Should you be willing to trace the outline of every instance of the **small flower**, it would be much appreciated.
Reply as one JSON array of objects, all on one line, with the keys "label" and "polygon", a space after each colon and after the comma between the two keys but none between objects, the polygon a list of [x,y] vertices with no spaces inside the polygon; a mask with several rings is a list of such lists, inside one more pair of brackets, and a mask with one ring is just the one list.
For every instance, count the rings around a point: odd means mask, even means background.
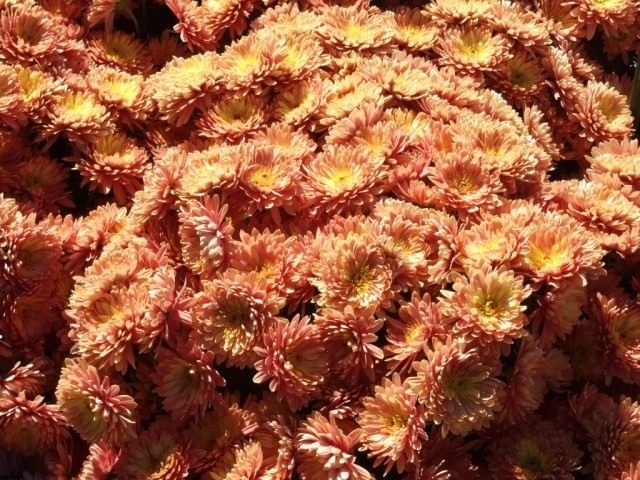
[{"label": "small flower", "polygon": [[228,210],[228,204],[222,204],[218,196],[205,196],[203,200],[187,200],[180,208],[179,213],[180,225],[178,231],[180,236],[181,250],[183,259],[192,271],[206,278],[211,278],[216,271],[226,264],[229,254],[231,238],[234,230],[230,220],[226,217]]},{"label": "small flower", "polygon": [[426,417],[442,427],[443,434],[450,432],[457,435],[465,435],[471,431],[483,429],[491,422],[499,409],[504,391],[504,383],[496,378],[499,373],[500,365],[496,358],[492,358],[492,352],[482,353],[476,348],[469,348],[463,342],[448,339],[446,343],[434,342],[434,347],[426,352],[429,359],[414,363],[413,367],[416,371],[416,377],[411,377],[407,380],[419,397],[420,402],[425,405]]},{"label": "small flower", "polygon": [[303,188],[315,213],[325,212],[329,214],[334,214],[372,203],[375,196],[382,192],[381,182],[384,178],[385,174],[382,163],[384,159],[380,157],[369,155],[363,147],[357,148],[342,146],[327,146],[325,151],[316,155],[307,165],[303,167],[306,179]]},{"label": "small flower", "polygon": [[395,13],[393,17],[394,33],[394,40],[397,45],[406,50],[412,53],[425,52],[430,50],[436,42],[439,30],[430,23],[428,18],[421,10],[404,7],[400,7]]},{"label": "small flower", "polygon": [[553,423],[534,417],[524,423],[514,427],[503,434],[491,446],[491,453],[489,459],[489,467],[496,480],[541,478],[550,477],[568,480],[574,478],[572,472],[578,469],[581,456],[581,452],[576,446],[568,429],[553,424]]},{"label": "small flower", "polygon": [[177,419],[183,419],[193,415],[199,418],[203,415],[207,408],[215,404],[220,396],[215,387],[225,386],[225,379],[210,365],[213,356],[202,352],[194,351],[182,356],[166,349],[161,349],[158,354],[157,365],[157,386],[155,390],[163,399],[163,409],[169,412]]},{"label": "small flower", "polygon": [[625,26],[632,25],[637,18],[638,10],[637,3],[633,0],[579,0],[575,2],[576,6],[571,13],[586,30],[585,35],[587,39],[591,39],[595,34],[597,27],[601,26],[606,36],[613,35]]},{"label": "small flower", "polygon": [[137,419],[137,405],[133,398],[128,395],[120,394],[120,389],[118,385],[112,385],[108,376],[102,376],[94,366],[88,364],[82,359],[68,359],[62,369],[61,376],[56,389],[56,398],[61,411],[69,422],[85,441],[90,442],[104,441],[108,443],[120,444],[136,436],[135,428]]},{"label": "small flower", "polygon": [[243,156],[248,149],[243,145],[239,146],[223,146],[214,144],[202,150],[190,152],[184,157],[184,170],[179,179],[179,192],[183,197],[198,196],[219,190],[230,190],[236,187],[239,176],[242,172],[246,160]]},{"label": "small flower", "polygon": [[207,471],[202,478],[208,480],[256,480],[263,478],[261,475],[263,464],[263,453],[261,444],[256,441],[250,441],[241,446],[228,448],[223,455],[218,459],[213,467]]},{"label": "small flower", "polygon": [[119,449],[102,442],[89,445],[89,454],[83,463],[81,471],[78,476],[78,480],[106,480],[109,476],[120,457],[121,453]]},{"label": "small flower", "polygon": [[113,30],[114,21],[116,17],[121,15],[127,17],[135,22],[133,11],[136,6],[132,0],[92,0],[86,12],[85,17],[90,29],[101,23],[105,24],[105,30],[109,32]]},{"label": "small flower", "polygon": [[480,27],[463,27],[449,30],[433,48],[440,56],[439,60],[442,65],[450,65],[461,72],[471,74],[479,72],[496,70],[498,66],[508,59],[510,43],[507,38],[499,34],[494,34],[491,30]]},{"label": "small flower", "polygon": [[374,477],[362,467],[355,463],[355,457],[353,453],[359,441],[359,435],[357,429],[346,435],[337,425],[334,418],[328,419],[316,411],[300,424],[296,437],[296,445],[298,466],[297,471],[302,480],[316,480],[348,478],[350,480],[372,480]]},{"label": "small flower", "polygon": [[323,101],[324,93],[324,85],[319,76],[313,76],[287,86],[276,93],[272,105],[272,113],[275,120],[296,127],[306,125],[310,119],[319,109]]},{"label": "small flower", "polygon": [[614,139],[603,142],[593,147],[589,156],[586,156],[586,160],[590,162],[590,169],[598,173],[606,174],[609,173],[618,176],[622,182],[635,188],[640,188],[640,148],[638,144],[638,140],[632,140],[628,138],[622,139]]},{"label": "small flower", "polygon": [[133,140],[121,132],[102,136],[93,144],[89,146],[88,156],[80,159],[75,167],[83,177],[83,186],[89,183],[89,190],[99,189],[105,195],[112,191],[118,204],[125,205],[137,190],[142,189],[142,178],[148,167],[149,156],[146,150],[137,146]]},{"label": "small flower", "polygon": [[574,116],[582,128],[581,136],[592,142],[597,142],[612,139],[621,139],[629,135],[632,129],[633,119],[628,104],[628,98],[608,84],[590,81],[586,87],[582,87],[576,102]]},{"label": "small flower", "polygon": [[224,97],[213,103],[203,114],[196,124],[199,129],[198,133],[201,137],[237,142],[262,128],[269,118],[264,97],[252,94],[247,95]]},{"label": "small flower", "polygon": [[144,76],[136,75],[110,67],[99,66],[93,69],[87,77],[87,84],[90,90],[94,92],[102,104],[108,107],[111,114],[125,124],[145,119],[150,110],[150,102],[144,87]]},{"label": "small flower", "polygon": [[375,386],[375,396],[363,399],[363,408],[358,417],[358,421],[361,431],[361,441],[364,449],[369,450],[370,456],[375,457],[374,467],[384,462],[386,474],[390,471],[394,464],[399,473],[404,472],[406,464],[413,464],[417,463],[422,445],[421,441],[427,438],[425,430],[424,407],[416,404],[416,395],[411,392],[406,383],[402,383],[398,374],[394,374],[391,380],[384,378],[382,385]]},{"label": "small flower", "polygon": [[254,382],[259,383],[269,381],[269,389],[277,394],[279,399],[284,400],[294,410],[306,405],[324,382],[328,372],[327,365],[327,355],[318,326],[309,323],[309,317],[301,318],[297,316],[289,322],[285,321],[276,321],[265,333],[264,347],[260,347],[255,350],[260,358],[255,365],[257,372],[254,378]]},{"label": "small flower", "polygon": [[96,34],[90,37],[87,42],[89,55],[95,64],[107,66],[122,70],[132,74],[140,74],[148,72],[150,68],[149,61],[145,54],[144,45],[131,34],[120,31],[114,31],[109,33]]},{"label": "small flower", "polygon": [[390,27],[390,15],[367,10],[334,6],[323,11],[321,27],[316,32],[324,44],[337,52],[356,51],[365,54],[384,53],[390,49],[393,39],[393,31]]},{"label": "small flower", "polygon": [[0,121],[12,128],[17,129],[23,124],[26,119],[24,112],[25,108],[22,96],[18,74],[16,70],[7,65],[0,64]]},{"label": "small flower", "polygon": [[531,288],[523,286],[523,278],[515,276],[512,271],[502,269],[493,270],[486,266],[471,273],[469,278],[462,277],[453,284],[453,291],[445,290],[441,292],[444,298],[441,302],[441,311],[444,315],[457,318],[454,330],[471,338],[476,338],[482,343],[502,342],[509,343],[526,334],[524,327],[528,319],[523,312],[527,308],[521,304],[531,293]]},{"label": "small flower", "polygon": [[263,83],[271,74],[274,69],[274,62],[272,56],[276,49],[277,41],[275,37],[267,32],[262,34],[256,33],[242,37],[228,46],[224,52],[220,55],[219,66],[226,89],[232,92],[242,93],[248,90],[261,91]]}]

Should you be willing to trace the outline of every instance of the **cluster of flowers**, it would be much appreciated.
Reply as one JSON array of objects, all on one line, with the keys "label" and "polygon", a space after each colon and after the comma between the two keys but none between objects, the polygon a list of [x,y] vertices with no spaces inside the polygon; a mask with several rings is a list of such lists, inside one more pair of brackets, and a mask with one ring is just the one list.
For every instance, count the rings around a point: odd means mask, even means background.
[{"label": "cluster of flowers", "polygon": [[[407,479],[640,479],[640,309],[640,153],[627,100],[632,81],[622,67],[640,47],[640,3],[636,0],[436,0],[425,5],[380,8],[363,1],[173,0],[134,3],[128,0],[0,0],[0,475],[58,479],[363,480],[397,475]],[[154,15],[171,17],[173,30],[145,40],[132,32]],[[585,52],[600,44],[598,63]],[[619,73],[604,73],[603,61]]]}]

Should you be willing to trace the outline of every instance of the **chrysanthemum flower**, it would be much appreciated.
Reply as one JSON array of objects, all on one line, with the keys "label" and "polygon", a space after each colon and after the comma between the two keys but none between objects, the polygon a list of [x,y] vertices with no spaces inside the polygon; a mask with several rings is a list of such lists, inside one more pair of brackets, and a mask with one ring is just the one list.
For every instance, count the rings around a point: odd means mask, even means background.
[{"label": "chrysanthemum flower", "polygon": [[269,118],[265,97],[253,94],[238,96],[225,96],[214,102],[203,114],[196,124],[198,128],[198,134],[203,137],[224,140],[231,142],[237,142],[263,127]]},{"label": "chrysanthemum flower", "polygon": [[150,64],[144,50],[144,46],[134,35],[121,31],[115,31],[110,33],[96,34],[88,39],[88,54],[96,65],[102,65],[112,67],[133,74],[140,74],[147,73],[150,69]]},{"label": "chrysanthemum flower", "polygon": [[262,448],[260,443],[256,441],[250,441],[242,445],[228,448],[222,456],[216,461],[215,465],[204,474],[202,478],[208,480],[257,480],[262,478],[263,456]]},{"label": "chrysanthemum flower", "polygon": [[430,79],[429,72],[431,65],[422,59],[410,56],[401,51],[395,51],[389,56],[380,56],[371,58],[359,69],[366,77],[380,84],[384,90],[399,100],[407,101],[418,100],[429,93]]},{"label": "chrysanthemum flower", "polygon": [[264,460],[263,461],[265,479],[274,480],[290,480],[295,467],[294,452],[295,454],[293,421],[288,420],[287,417],[278,415],[275,419],[269,421],[264,424],[255,432],[254,436],[259,442],[261,446]]},{"label": "chrysanthemum flower", "polygon": [[302,130],[285,123],[272,123],[271,125],[260,131],[252,135],[251,142],[259,147],[268,147],[273,149],[292,161],[306,163],[310,160],[317,148],[316,144],[309,134]]},{"label": "chrysanthemum flower", "polygon": [[632,25],[637,18],[638,14],[638,6],[636,0],[578,0],[572,14],[577,20],[586,30],[585,34],[587,39],[592,39],[597,29],[599,25],[603,28],[605,35],[612,35],[625,26]]},{"label": "chrysanthemum flower", "polygon": [[87,77],[87,85],[104,105],[108,107],[112,115],[125,123],[130,123],[135,120],[142,120],[146,118],[151,109],[150,101],[144,87],[144,77],[140,75],[135,75],[110,67],[99,66],[93,69]]},{"label": "chrysanthemum flower", "polygon": [[61,207],[70,208],[74,206],[71,195],[68,190],[68,169],[64,168],[60,163],[46,156],[38,155],[17,164],[14,171],[17,184],[14,194],[21,201],[24,210],[34,210],[40,215],[47,213],[58,213]]},{"label": "chrysanthemum flower", "polygon": [[425,11],[427,17],[436,23],[444,26],[449,25],[458,25],[467,23],[473,25],[487,22],[491,15],[491,3],[481,0],[437,0],[426,6]]},{"label": "chrysanthemum flower", "polygon": [[529,277],[537,283],[546,282],[551,285],[557,285],[561,280],[579,276],[584,280],[590,275],[596,274],[601,270],[603,251],[590,233],[583,227],[566,214],[552,213],[545,213],[542,218],[538,218],[523,246],[521,255],[518,261],[519,267]]},{"label": "chrysanthemum flower", "polygon": [[0,396],[9,392],[17,396],[22,392],[31,397],[43,393],[48,386],[48,379],[44,376],[49,373],[50,366],[45,358],[42,357],[24,365],[18,362],[5,374],[0,379]]},{"label": "chrysanthemum flower", "polygon": [[[275,61],[274,70],[271,75],[283,89],[285,84],[299,81],[314,75],[319,68],[329,63],[329,58],[324,52],[317,39],[307,34],[301,34],[297,35],[289,34],[286,37],[282,36],[282,40],[281,49],[275,57]],[[280,32],[280,26],[278,25],[276,32]]]},{"label": "chrysanthemum flower", "polygon": [[218,67],[220,69],[226,90],[241,93],[248,90],[261,91],[263,82],[267,79],[274,69],[274,63],[272,55],[276,50],[276,38],[267,32],[262,34],[254,33],[243,37],[230,44],[220,56]]},{"label": "chrysanthemum flower", "polygon": [[427,351],[428,360],[424,360],[413,365],[417,376],[408,378],[409,383],[418,395],[420,400],[425,405],[426,417],[442,427],[443,433],[451,432],[457,435],[465,435],[471,431],[483,429],[490,423],[499,409],[504,391],[504,383],[496,378],[500,369],[500,364],[491,352],[481,352],[476,348],[470,348],[461,341],[455,341],[449,338],[446,343],[434,342],[434,348]]},{"label": "chrysanthemum flower", "polygon": [[406,464],[416,464],[422,446],[421,441],[427,437],[424,427],[425,422],[424,413],[424,407],[416,404],[416,395],[411,392],[406,383],[402,383],[398,374],[394,374],[391,380],[384,378],[382,385],[375,386],[375,396],[363,399],[363,411],[358,415],[358,420],[361,430],[361,441],[364,449],[368,450],[370,456],[375,457],[374,467],[384,462],[385,466],[385,473],[389,472],[394,464],[399,473],[404,472]]},{"label": "chrysanthemum flower", "polygon": [[17,129],[23,124],[26,118],[24,112],[25,108],[21,92],[19,79],[17,71],[8,65],[0,64],[0,121],[10,127]]},{"label": "chrysanthemum flower", "polygon": [[381,182],[386,174],[383,165],[384,158],[370,155],[363,147],[327,146],[323,152],[316,155],[309,163],[303,167],[306,179],[303,188],[314,213],[323,213],[334,214],[363,207],[373,202],[374,197],[382,192]]},{"label": "chrysanthemum flower", "polygon": [[106,32],[109,32],[113,30],[114,21],[117,16],[123,16],[127,17],[135,23],[136,21],[133,12],[136,6],[135,2],[131,0],[92,0],[85,13],[85,18],[90,29],[99,24],[104,23]]},{"label": "chrysanthemum flower", "polygon": [[168,30],[164,30],[160,36],[154,37],[149,39],[147,45],[147,50],[153,64],[158,70],[166,64],[176,57],[186,57],[188,54],[188,48],[180,41],[178,37]]},{"label": "chrysanthemum flower", "polygon": [[322,24],[316,33],[326,46],[338,52],[358,51],[362,54],[369,54],[382,53],[389,50],[393,41],[393,31],[391,27],[390,15],[386,13],[380,13],[374,10],[334,6],[326,9],[322,14]]},{"label": "chrysanthemum flower", "polygon": [[297,471],[302,480],[316,480],[348,478],[350,480],[372,480],[373,476],[362,467],[356,464],[355,457],[353,453],[359,441],[359,434],[356,429],[347,435],[337,426],[334,418],[328,419],[316,411],[302,423],[296,436],[296,457],[298,461]]},{"label": "chrysanthemum flower", "polygon": [[577,1],[568,2],[564,0],[541,0],[538,5],[538,10],[545,16],[549,30],[560,37],[569,39],[573,41],[577,41],[577,36],[582,29],[582,25],[578,22],[576,18],[572,13]]},{"label": "chrysanthemum flower", "polygon": [[309,317],[301,318],[297,316],[289,322],[282,320],[274,322],[265,334],[264,347],[255,348],[260,359],[255,365],[257,372],[254,378],[254,382],[259,383],[269,381],[269,389],[277,394],[279,399],[284,400],[294,410],[306,405],[324,382],[328,373],[327,364],[327,352],[321,338],[320,331],[316,325],[309,323]]},{"label": "chrysanthemum flower", "polygon": [[64,135],[70,140],[81,144],[95,142],[98,137],[113,131],[110,115],[104,105],[99,102],[95,95],[87,92],[69,90],[59,95],[52,105],[48,120],[43,126],[42,137],[48,138],[50,142],[59,135]]},{"label": "chrysanthemum flower", "polygon": [[136,191],[142,188],[142,178],[148,166],[149,155],[146,150],[136,145],[134,141],[123,133],[117,132],[113,134],[107,134],[97,139],[95,143],[89,146],[88,156],[80,158],[74,169],[78,170],[83,178],[82,186],[89,184],[89,190],[98,190],[103,194],[107,194],[112,191],[118,204],[122,205],[126,204]]},{"label": "chrysanthemum flower", "polygon": [[434,184],[439,203],[443,208],[464,213],[472,213],[477,211],[481,208],[490,209],[495,208],[501,204],[500,194],[504,191],[504,187],[496,176],[491,174],[487,167],[482,164],[478,158],[455,154],[449,154],[439,158],[433,167],[427,167],[427,177]]},{"label": "chrysanthemum flower", "polygon": [[440,304],[442,314],[458,319],[453,328],[458,332],[485,343],[499,342],[510,343],[526,334],[524,327],[528,319],[523,312],[527,308],[521,304],[531,293],[531,289],[523,285],[523,278],[514,275],[512,271],[502,269],[494,270],[486,266],[478,270],[471,272],[469,278],[461,277],[453,284],[453,291],[445,290],[441,292],[444,297]]},{"label": "chrysanthemum flower", "polygon": [[440,56],[439,61],[442,65],[450,65],[460,72],[473,74],[479,72],[495,70],[501,64],[509,58],[510,41],[502,35],[493,33],[490,29],[478,27],[468,27],[449,30],[446,35],[441,38],[434,48]]},{"label": "chrysanthemum flower", "polygon": [[198,196],[219,190],[231,190],[236,187],[239,177],[242,173],[246,160],[244,156],[248,149],[245,145],[235,146],[227,146],[214,144],[202,150],[190,152],[185,156],[184,170],[179,179],[179,192],[183,197]]},{"label": "chrysanthemum flower", "polygon": [[591,312],[597,326],[602,350],[601,362],[604,368],[606,381],[610,381],[611,377],[617,377],[626,382],[636,383],[640,381],[640,331],[638,327],[638,319],[640,319],[640,305],[619,295],[608,297],[598,293]]},{"label": "chrysanthemum flower", "polygon": [[116,467],[116,471],[124,478],[135,480],[179,480],[187,477],[189,468],[183,446],[177,442],[168,425],[161,422],[155,424],[141,435],[137,441],[131,443],[123,453],[121,458]]},{"label": "chrysanthemum flower", "polygon": [[386,359],[391,371],[396,370],[406,372],[414,361],[421,359],[424,352],[424,347],[434,339],[443,339],[445,329],[437,305],[432,302],[429,294],[425,294],[421,298],[417,291],[413,291],[410,302],[401,302],[398,312],[398,318],[388,318],[386,322],[386,337],[388,344],[383,348],[388,355]]},{"label": "chrysanthemum flower", "polygon": [[28,117],[38,123],[44,122],[47,113],[53,100],[53,97],[60,88],[59,84],[45,72],[36,69],[28,68],[18,68],[17,75],[24,110]]},{"label": "chrysanthemum flower", "polygon": [[203,201],[195,200],[187,200],[180,208],[179,214],[180,222],[179,231],[183,261],[196,273],[200,274],[207,278],[211,278],[214,272],[226,263],[229,255],[229,246],[233,232],[233,227],[230,220],[226,216],[228,209],[228,205],[222,205],[218,196],[205,196]]},{"label": "chrysanthemum flower", "polygon": [[151,96],[157,104],[161,118],[178,126],[183,125],[188,122],[195,110],[204,110],[210,105],[212,97],[217,93],[219,77],[217,65],[218,57],[210,52],[194,55],[187,58],[175,58],[166,64],[161,71],[148,78],[147,83]]},{"label": "chrysanthemum flower", "polygon": [[575,444],[569,430],[537,417],[533,417],[526,422],[514,427],[501,435],[491,446],[491,453],[489,459],[489,467],[494,478],[498,480],[516,479],[520,480],[549,477],[568,480],[574,478],[572,471],[579,469],[582,454]]},{"label": "chrysanthemum flower", "polygon": [[121,453],[119,449],[102,442],[89,445],[89,453],[86,459],[82,464],[82,468],[78,476],[78,480],[107,480],[113,469],[120,457]]},{"label": "chrysanthemum flower", "polygon": [[274,119],[280,122],[296,127],[305,125],[309,120],[319,109],[323,101],[323,94],[324,84],[319,76],[313,76],[290,85],[282,89],[275,94],[273,102],[271,106]]},{"label": "chrysanthemum flower", "polygon": [[598,142],[603,140],[618,139],[628,136],[631,132],[633,121],[629,107],[627,97],[608,84],[593,81],[587,83],[587,87],[582,87],[575,104],[574,116],[582,128],[581,136],[592,142]]},{"label": "chrysanthemum flower", "polygon": [[92,442],[102,441],[118,444],[133,438],[136,434],[135,430],[137,418],[137,405],[133,398],[128,395],[121,394],[119,385],[111,384],[109,376],[101,376],[94,366],[90,365],[81,359],[68,360],[62,370],[61,376],[56,389],[56,399],[61,411],[69,422],[85,441]]},{"label": "chrysanthemum flower", "polygon": [[[569,180],[550,183],[548,197],[567,213],[580,222],[589,230],[598,236],[605,234],[619,234],[629,230],[634,226],[640,225],[640,212],[637,205],[632,202],[621,192],[602,183],[584,180]],[[547,196],[544,191],[542,196]]]},{"label": "chrysanthemum flower", "polygon": [[378,306],[390,296],[391,272],[383,253],[376,245],[369,243],[372,239],[367,235],[349,235],[344,238],[337,238],[325,244],[323,249],[320,253],[318,260],[312,267],[313,276],[309,280],[320,292],[317,302],[318,306],[339,309],[350,306],[357,310],[374,306]]},{"label": "chrysanthemum flower", "polygon": [[352,305],[347,305],[342,311],[324,307],[315,317],[315,323],[318,327],[329,351],[331,351],[333,360],[330,371],[338,377],[354,381],[363,377],[372,382],[375,377],[375,369],[380,360],[384,358],[384,352],[374,344],[378,338],[376,334],[382,327],[384,323],[383,319],[374,317],[375,306],[354,311]]},{"label": "chrysanthemum flower", "polygon": [[210,366],[213,360],[213,356],[202,352],[193,351],[186,355],[179,355],[167,349],[161,349],[158,355],[157,366],[157,384],[156,391],[163,399],[163,408],[178,419],[182,419],[193,415],[199,418],[209,406],[214,405],[220,395],[215,388],[225,385],[225,380],[215,369]]},{"label": "chrysanthemum flower", "polygon": [[400,7],[393,15],[394,37],[394,42],[402,48],[412,53],[425,52],[431,49],[436,42],[438,33],[438,29],[430,23],[428,18],[421,10],[404,7]]},{"label": "chrysanthemum flower", "polygon": [[604,174],[609,173],[616,175],[626,184],[631,185],[636,188],[640,188],[640,148],[638,144],[638,140],[633,140],[625,138],[620,140],[614,139],[600,143],[593,147],[589,156],[586,156],[586,160],[590,162],[590,167],[593,171]]},{"label": "chrysanthemum flower", "polygon": [[57,407],[53,405],[45,404],[43,396],[36,396],[33,400],[28,399],[24,392],[20,392],[17,396],[11,395],[0,395],[0,427],[3,433],[0,439],[0,447],[11,452],[30,455],[35,451],[41,451],[54,446],[66,435],[64,419]]},{"label": "chrysanthemum flower", "polygon": [[220,278],[204,283],[203,290],[196,298],[194,317],[195,328],[200,333],[198,339],[206,349],[213,350],[217,357],[232,365],[251,365],[257,360],[253,348],[261,345],[263,334],[273,321],[281,306],[276,293],[268,289],[265,281],[255,272],[226,271]]}]

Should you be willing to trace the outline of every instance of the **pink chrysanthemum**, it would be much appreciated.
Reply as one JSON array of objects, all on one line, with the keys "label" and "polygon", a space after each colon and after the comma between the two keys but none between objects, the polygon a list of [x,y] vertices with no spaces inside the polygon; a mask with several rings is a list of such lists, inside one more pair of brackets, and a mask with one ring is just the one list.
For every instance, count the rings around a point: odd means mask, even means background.
[{"label": "pink chrysanthemum", "polygon": [[125,71],[132,74],[138,74],[147,73],[150,68],[148,57],[145,55],[144,44],[137,39],[134,35],[121,31],[114,31],[110,33],[97,33],[87,39],[88,52],[90,57],[96,66],[102,65],[111,67]]},{"label": "pink chrysanthemum", "polygon": [[316,411],[302,423],[296,436],[296,457],[298,461],[297,471],[302,480],[336,480],[346,478],[350,480],[372,480],[373,476],[362,467],[356,464],[355,457],[353,453],[359,441],[359,434],[356,429],[347,435],[339,428],[333,418],[328,419]]},{"label": "pink chrysanthemum", "polygon": [[131,124],[146,118],[151,109],[151,103],[144,85],[144,76],[131,74],[115,68],[101,66],[93,69],[87,78],[87,86],[109,110],[112,116],[125,124]]},{"label": "pink chrysanthemum", "polygon": [[496,378],[500,370],[500,364],[491,352],[482,352],[477,349],[466,346],[463,342],[448,339],[446,343],[434,342],[434,348],[427,351],[428,360],[414,363],[417,376],[408,380],[424,405],[428,418],[438,425],[442,425],[443,433],[451,432],[458,435],[464,435],[471,431],[483,429],[491,422],[499,409],[504,390],[504,383]]},{"label": "pink chrysanthemum", "polygon": [[56,399],[64,416],[85,441],[91,442],[104,441],[108,443],[120,444],[136,436],[137,405],[133,398],[128,395],[121,394],[119,386],[111,383],[109,377],[100,375],[96,368],[81,360],[67,360],[62,370],[61,376],[56,389]]},{"label": "pink chrysanthemum", "polygon": [[226,264],[229,253],[229,246],[233,232],[233,227],[230,220],[226,217],[229,205],[221,204],[219,196],[207,196],[202,200],[187,200],[181,207],[179,211],[180,225],[178,231],[180,238],[182,258],[192,271],[207,278],[211,278],[214,272]]},{"label": "pink chrysanthemum", "polygon": [[97,139],[95,143],[89,146],[87,156],[80,159],[75,167],[83,177],[83,185],[89,184],[89,190],[99,190],[102,194],[107,194],[112,191],[118,204],[122,205],[126,204],[136,191],[142,188],[142,178],[148,167],[149,156],[146,150],[140,147],[129,137],[123,133],[119,132],[112,134],[107,134]]},{"label": "pink chrysanthemum", "polygon": [[389,472],[394,465],[400,474],[404,471],[407,464],[415,464],[418,460],[422,446],[421,441],[427,437],[424,427],[425,422],[424,413],[424,407],[416,404],[416,395],[412,393],[406,384],[401,382],[399,375],[395,374],[391,379],[383,379],[382,385],[375,386],[375,396],[363,399],[363,410],[358,417],[363,448],[369,451],[371,456],[375,457],[374,467],[382,463],[385,463],[385,474]]},{"label": "pink chrysanthemum", "polygon": [[102,442],[91,444],[89,450],[89,454],[83,463],[82,468],[78,476],[78,480],[107,480],[112,472],[121,455],[120,449],[114,447]]},{"label": "pink chrysanthemum", "polygon": [[475,27],[467,27],[448,31],[447,35],[443,36],[435,48],[440,57],[439,62],[444,65],[449,65],[462,72],[472,74],[480,72],[494,70],[509,57],[510,42],[504,35],[496,34],[487,28]]},{"label": "pink chrysanthemum", "polygon": [[444,315],[458,319],[453,327],[455,331],[486,344],[497,342],[512,343],[512,341],[525,335],[524,327],[528,319],[523,312],[527,308],[521,304],[531,293],[531,289],[523,285],[523,278],[515,276],[510,270],[493,270],[488,267],[484,267],[471,273],[469,278],[462,277],[453,284],[453,291],[445,290],[441,292],[444,297],[440,304],[440,310]]},{"label": "pink chrysanthemum", "polygon": [[620,140],[613,139],[599,144],[593,147],[589,156],[586,156],[586,160],[590,162],[590,169],[598,173],[605,174],[612,174],[618,176],[621,181],[636,188],[640,188],[640,148],[638,144],[638,140],[630,140],[628,137]]},{"label": "pink chrysanthemum", "polygon": [[213,467],[207,471],[203,478],[207,480],[258,480],[262,478],[263,454],[261,444],[255,441],[250,441],[242,445],[228,448],[222,456],[218,459]]},{"label": "pink chrysanthemum", "polygon": [[232,97],[226,96],[212,103],[197,122],[198,134],[202,137],[235,142],[240,141],[252,133],[262,128],[268,119],[265,97],[251,94]]},{"label": "pink chrysanthemum", "polygon": [[0,122],[1,122],[15,129],[19,129],[26,119],[24,112],[25,108],[22,96],[18,73],[15,69],[3,64],[0,67]]},{"label": "pink chrysanthemum", "polygon": [[326,46],[338,52],[356,51],[362,54],[384,53],[390,49],[393,39],[393,32],[389,15],[385,13],[379,13],[374,10],[350,8],[335,6],[325,10],[322,15],[323,22],[316,32]]},{"label": "pink chrysanthemum", "polygon": [[405,7],[400,7],[395,13],[393,18],[394,34],[394,42],[402,48],[412,53],[425,52],[431,49],[436,42],[439,31],[436,27],[429,22],[429,18],[421,10]]},{"label": "pink chrysanthemum", "polygon": [[119,16],[123,16],[127,17],[135,22],[133,11],[136,6],[134,1],[130,0],[92,0],[85,13],[85,18],[90,28],[92,28],[99,24],[104,23],[106,31],[112,31],[115,18]]},{"label": "pink chrysanthemum", "polygon": [[319,76],[314,76],[300,81],[288,86],[277,92],[271,105],[273,117],[278,121],[294,126],[304,126],[319,109],[323,101],[323,93],[324,85]]},{"label": "pink chrysanthemum", "polygon": [[585,35],[587,39],[591,39],[595,34],[597,27],[601,26],[607,36],[613,35],[625,26],[632,25],[638,16],[638,3],[634,0],[578,0],[574,2],[575,6],[571,13],[577,20],[579,24],[585,28]]},{"label": "pink chrysanthemum", "polygon": [[321,340],[320,329],[314,324],[310,324],[308,317],[301,318],[296,317],[289,322],[283,321],[276,321],[265,333],[264,347],[260,347],[255,350],[261,359],[254,365],[258,373],[254,376],[254,382],[259,383],[269,381],[269,389],[277,394],[279,399],[284,399],[291,408],[296,409],[306,405],[324,382],[328,373],[327,364],[327,352]]}]

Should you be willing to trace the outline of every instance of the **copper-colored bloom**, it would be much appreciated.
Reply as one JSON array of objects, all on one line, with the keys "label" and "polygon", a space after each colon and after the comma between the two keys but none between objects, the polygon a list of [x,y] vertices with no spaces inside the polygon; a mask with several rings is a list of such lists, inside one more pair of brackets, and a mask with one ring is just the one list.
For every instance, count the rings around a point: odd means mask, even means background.
[{"label": "copper-colored bloom", "polygon": [[264,126],[268,119],[268,114],[264,97],[252,94],[232,97],[225,96],[212,103],[197,123],[199,130],[198,134],[203,137],[236,142],[241,140]]},{"label": "copper-colored bloom", "polygon": [[594,171],[600,173],[610,173],[616,175],[626,184],[631,185],[635,188],[640,187],[640,148],[638,144],[638,140],[633,140],[625,138],[620,140],[614,139],[602,142],[592,148],[590,155],[585,157],[590,163],[590,168]]},{"label": "copper-colored bloom", "polygon": [[509,57],[510,41],[502,35],[493,33],[490,29],[479,27],[463,27],[448,31],[441,39],[435,48],[440,57],[439,61],[444,65],[450,65],[461,72],[474,73],[494,70]]}]

